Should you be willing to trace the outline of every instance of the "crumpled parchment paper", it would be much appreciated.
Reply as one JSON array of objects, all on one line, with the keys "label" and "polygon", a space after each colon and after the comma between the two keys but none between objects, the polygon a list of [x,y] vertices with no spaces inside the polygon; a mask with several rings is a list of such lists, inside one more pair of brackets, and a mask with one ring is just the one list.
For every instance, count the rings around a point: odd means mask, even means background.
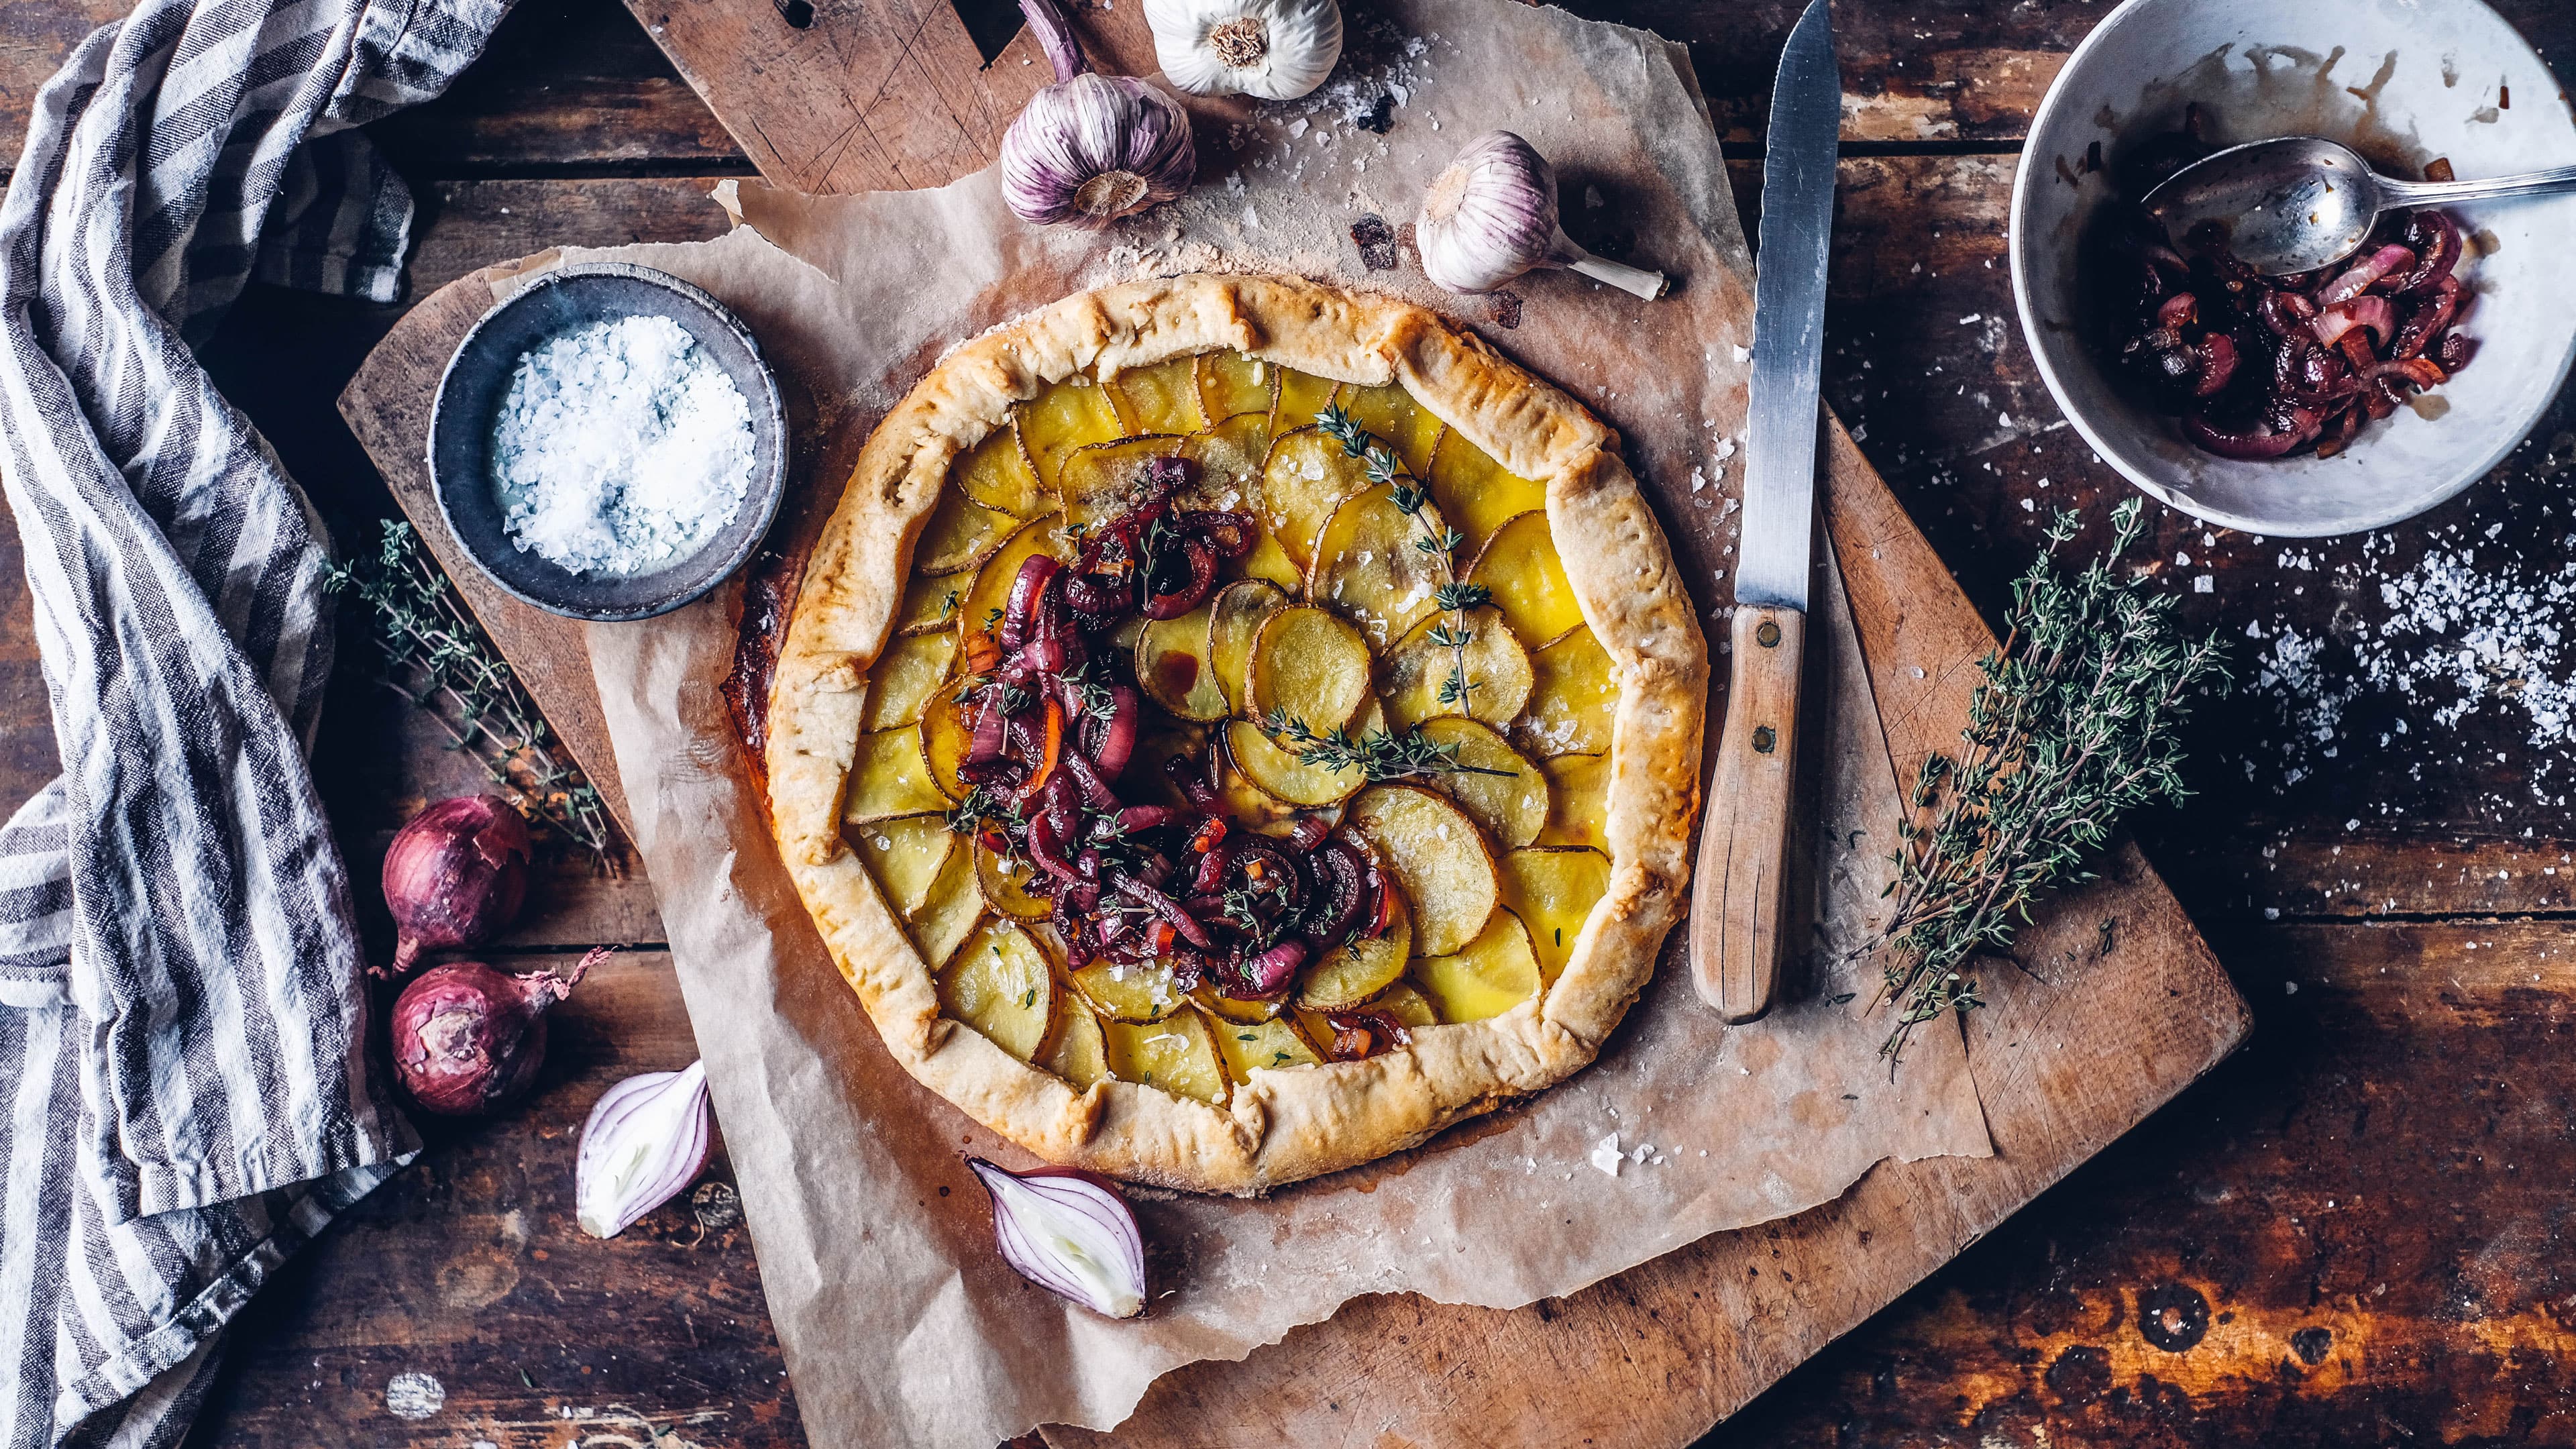
[{"label": "crumpled parchment paper", "polygon": [[[640,848],[657,891],[804,1419],[816,1443],[984,1448],[1044,1422],[1114,1426],[1159,1373],[1198,1359],[1236,1359],[1362,1294],[1410,1290],[1444,1302],[1510,1307],[1571,1292],[1713,1232],[1780,1218],[1839,1195],[1875,1162],[1990,1150],[1957,1033],[1927,1030],[1893,1078],[1876,1051],[1886,1023],[1858,1018],[1874,969],[1852,960],[1888,872],[1899,799],[1842,593],[1828,565],[1819,588],[1805,748],[1816,781],[1802,849],[1815,945],[1793,1001],[1752,1027],[1725,1027],[1693,994],[1677,930],[1656,977],[1594,1067],[1539,1097],[1386,1161],[1249,1202],[1134,1193],[1153,1254],[1150,1316],[1108,1323],[1023,1284],[993,1253],[988,1205],[960,1159],[1026,1160],[896,1068],[825,954],[773,853],[759,794],[718,690],[735,657],[740,586],[649,624],[590,626],[589,646]],[[1679,49],[1645,33],[1497,0],[1400,0],[1354,17],[1350,60],[1325,90],[1301,102],[1200,107],[1201,184],[1192,197],[1101,235],[1027,229],[1006,214],[990,171],[934,191],[812,199],[745,184],[722,191],[744,226],[715,243],[564,252],[658,266],[708,288],[746,319],[794,397],[804,481],[780,527],[788,539],[826,508],[865,429],[947,349],[978,331],[1077,289],[1141,274],[1208,268],[1287,271],[1396,293],[1455,314],[1617,426],[1712,627],[1725,613],[1751,322],[1750,264],[1715,140]],[[1453,299],[1428,286],[1403,239],[1357,242],[1408,222],[1428,181],[1467,139],[1496,126],[1520,131],[1558,164],[1570,231],[1678,278],[1673,295],[1647,304],[1563,272],[1534,273],[1497,300]]]}]

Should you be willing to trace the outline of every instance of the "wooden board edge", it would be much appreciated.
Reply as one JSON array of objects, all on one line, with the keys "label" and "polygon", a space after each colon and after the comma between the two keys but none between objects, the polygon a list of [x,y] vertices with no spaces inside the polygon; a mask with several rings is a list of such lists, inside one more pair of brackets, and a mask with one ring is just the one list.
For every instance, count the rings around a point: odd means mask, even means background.
[{"label": "wooden board edge", "polygon": [[580,623],[534,609],[500,591],[462,551],[440,513],[427,475],[426,442],[430,412],[445,364],[467,331],[494,305],[496,284],[554,259],[550,251],[476,270],[446,285],[410,309],[368,355],[336,401],[340,414],[382,475],[392,495],[487,637],[494,641],[546,718],[566,752],[600,793],[620,831],[632,839],[632,812],[618,774]]}]

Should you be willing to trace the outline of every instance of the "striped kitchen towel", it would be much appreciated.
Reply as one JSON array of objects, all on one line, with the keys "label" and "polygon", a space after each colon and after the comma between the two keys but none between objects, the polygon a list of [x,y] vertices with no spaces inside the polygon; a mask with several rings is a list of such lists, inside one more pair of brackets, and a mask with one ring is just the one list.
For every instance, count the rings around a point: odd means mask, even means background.
[{"label": "striped kitchen towel", "polygon": [[0,1447],[174,1444],[205,1394],[223,1326],[277,1264],[416,1152],[418,1143],[366,1059],[367,1003],[346,875],[306,765],[333,652],[319,520],[254,428],[216,391],[191,354],[251,278],[393,300],[411,217],[410,196],[351,127],[438,92],[479,52],[508,0],[143,0],[129,17],[92,33],[37,96],[26,146],[0,209],[0,473],[21,537],[63,773],[0,830]]}]

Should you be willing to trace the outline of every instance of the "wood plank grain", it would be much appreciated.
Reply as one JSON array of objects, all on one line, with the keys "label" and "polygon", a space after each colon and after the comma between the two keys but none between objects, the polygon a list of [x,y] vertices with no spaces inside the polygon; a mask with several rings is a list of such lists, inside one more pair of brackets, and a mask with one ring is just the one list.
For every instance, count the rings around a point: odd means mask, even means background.
[{"label": "wood plank grain", "polygon": [[[761,1296],[757,1266],[721,1149],[693,1189],[612,1241],[593,1239],[575,1227],[572,1165],[579,1127],[602,1089],[627,1074],[684,1067],[697,1054],[667,955],[633,951],[610,958],[551,1016],[547,1064],[529,1100],[488,1122],[425,1121],[423,1159],[361,1202],[255,1298],[237,1326],[198,1441],[243,1446],[494,1444],[509,1449],[580,1445],[796,1446],[806,1443]],[[429,1374],[444,1400],[427,1418],[400,1419],[388,1410],[385,1387],[395,1373]],[[563,955],[495,958],[506,970],[561,969]]]}]

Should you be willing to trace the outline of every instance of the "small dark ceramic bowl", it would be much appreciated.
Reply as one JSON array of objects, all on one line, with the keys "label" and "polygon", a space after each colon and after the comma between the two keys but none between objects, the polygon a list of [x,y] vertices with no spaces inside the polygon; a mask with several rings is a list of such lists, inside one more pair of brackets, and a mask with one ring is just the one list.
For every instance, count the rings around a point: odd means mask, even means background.
[{"label": "small dark ceramic bowl", "polygon": [[[598,621],[637,620],[669,612],[701,597],[734,573],[750,556],[773,521],[783,490],[786,466],[786,426],[779,387],[750,332],[733,313],[700,288],[660,271],[620,262],[567,265],[541,275],[481,318],[463,340],[441,379],[429,430],[428,461],[434,492],[445,520],[463,551],[502,589],[531,605],[560,615]],[[683,327],[736,384],[750,407],[754,437],[752,477],[734,519],[694,553],[652,573],[623,577],[579,575],[514,544],[508,534],[490,457],[496,419],[519,358],[552,337],[591,323],[632,315],[663,315]]]}]

